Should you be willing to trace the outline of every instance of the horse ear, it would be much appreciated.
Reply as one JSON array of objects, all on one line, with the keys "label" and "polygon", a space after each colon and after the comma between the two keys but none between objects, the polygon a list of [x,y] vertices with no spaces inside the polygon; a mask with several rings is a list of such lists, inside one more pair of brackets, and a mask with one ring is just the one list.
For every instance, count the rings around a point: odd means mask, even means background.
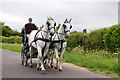
[{"label": "horse ear", "polygon": [[52,21],[53,19],[53,17],[51,16]]},{"label": "horse ear", "polygon": [[51,15],[49,18],[50,19],[52,19]]},{"label": "horse ear", "polygon": [[69,22],[70,23],[72,19],[70,19]]},{"label": "horse ear", "polygon": [[47,18],[48,19],[49,19],[48,15]]},{"label": "horse ear", "polygon": [[64,23],[68,22],[67,21],[67,19],[65,19]]}]

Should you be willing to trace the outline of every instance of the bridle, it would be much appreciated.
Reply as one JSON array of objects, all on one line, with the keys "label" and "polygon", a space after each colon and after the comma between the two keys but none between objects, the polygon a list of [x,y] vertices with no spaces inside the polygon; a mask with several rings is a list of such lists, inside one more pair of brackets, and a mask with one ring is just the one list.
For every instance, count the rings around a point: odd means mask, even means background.
[{"label": "bridle", "polygon": [[[50,24],[48,21],[46,23],[49,31],[41,30],[40,30],[36,33],[34,37],[34,41],[33,42],[35,41],[36,43],[37,40],[41,40],[49,42],[51,40],[44,38],[44,37],[42,33],[42,31],[46,33],[50,33],[50,30],[53,28],[55,29],[56,23],[52,18],[51,20],[53,20],[55,22],[54,27],[53,27],[49,28]],[[37,36],[40,31],[41,31],[41,35],[43,37],[38,39],[38,37]],[[47,19],[49,20],[51,19]]]},{"label": "bridle", "polygon": [[56,22],[52,19],[47,19],[49,20],[53,20],[55,22],[54,27],[49,27],[50,26],[50,22],[47,21],[46,23],[49,31],[53,28],[54,28],[55,31]]},{"label": "bridle", "polygon": [[[70,32],[70,30],[66,30],[65,29],[66,25],[64,23],[62,26],[64,29],[64,33],[59,33],[57,32],[59,31],[55,32],[58,38],[58,40],[53,40],[56,38],[54,37],[52,42],[54,43],[65,42],[67,41],[65,39],[61,40],[60,39],[59,35],[58,34],[62,35],[66,35],[67,32]],[[70,28],[71,30],[72,26],[70,26]]]},{"label": "bridle", "polygon": [[[60,33],[56,32],[58,34],[64,35],[65,34],[68,32],[70,32],[70,30],[65,30],[66,25],[64,23],[63,25],[64,29],[64,33]],[[72,24],[70,27],[71,30],[72,26]]]},{"label": "bridle", "polygon": [[[53,20],[55,22],[54,27],[50,27],[49,28],[50,24],[48,21],[46,23],[49,31],[41,30],[39,30],[45,32],[46,33],[50,33],[50,30],[53,28],[54,28],[55,31],[56,22],[52,19],[47,19],[49,20]],[[42,38],[44,38],[42,34],[42,32],[41,32]],[[39,32],[39,31],[38,31],[38,32]]]}]

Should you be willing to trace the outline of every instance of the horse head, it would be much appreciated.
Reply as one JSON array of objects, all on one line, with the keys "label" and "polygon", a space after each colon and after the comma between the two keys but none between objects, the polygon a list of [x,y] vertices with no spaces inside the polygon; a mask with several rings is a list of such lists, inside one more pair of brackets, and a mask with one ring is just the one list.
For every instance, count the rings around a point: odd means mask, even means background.
[{"label": "horse head", "polygon": [[67,38],[71,37],[70,36],[70,30],[72,27],[71,23],[70,25],[71,19],[68,21],[66,18],[65,20],[62,26],[63,26],[64,31],[66,39]]},{"label": "horse head", "polygon": [[47,21],[46,24],[50,33],[51,36],[54,34],[56,23],[52,17],[47,17]]}]

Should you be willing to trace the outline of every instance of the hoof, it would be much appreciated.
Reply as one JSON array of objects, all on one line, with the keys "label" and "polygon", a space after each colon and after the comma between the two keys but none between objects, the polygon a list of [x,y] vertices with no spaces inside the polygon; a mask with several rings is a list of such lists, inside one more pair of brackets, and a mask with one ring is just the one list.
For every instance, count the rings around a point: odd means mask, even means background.
[{"label": "hoof", "polygon": [[36,67],[36,70],[39,70],[39,67]]},{"label": "hoof", "polygon": [[53,68],[53,65],[51,65],[51,68]]},{"label": "hoof", "polygon": [[60,72],[62,72],[62,69],[59,69]]},{"label": "hoof", "polygon": [[31,65],[30,65],[29,64],[30,68],[34,67]]},{"label": "hoof", "polygon": [[41,69],[42,72],[45,72],[45,69]]},{"label": "hoof", "polygon": [[40,70],[44,72],[46,70],[44,69],[42,70]]},{"label": "hoof", "polygon": [[59,68],[55,66],[55,69],[57,69]]},{"label": "hoof", "polygon": [[24,66],[27,66],[27,63],[24,63]]},{"label": "hoof", "polygon": [[51,67],[52,66],[48,66],[49,70]]}]

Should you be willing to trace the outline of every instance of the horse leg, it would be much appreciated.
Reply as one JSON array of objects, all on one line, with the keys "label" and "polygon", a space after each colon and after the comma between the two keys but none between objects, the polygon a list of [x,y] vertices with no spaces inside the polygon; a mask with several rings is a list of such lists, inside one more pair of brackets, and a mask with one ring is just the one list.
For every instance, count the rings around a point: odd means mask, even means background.
[{"label": "horse leg", "polygon": [[38,60],[36,70],[39,70],[40,66],[39,62],[40,63],[39,53],[37,57]]},{"label": "horse leg", "polygon": [[[43,56],[41,60],[42,60],[42,64],[43,64],[41,67],[42,67],[42,71],[46,70],[45,69],[44,66],[43,61],[44,62],[43,58],[47,56],[50,56],[48,52],[49,50],[49,48],[46,48],[44,52]],[[48,65],[49,63],[49,58],[51,57],[49,57],[45,60],[48,60]]]},{"label": "horse leg", "polygon": [[45,70],[43,64],[43,62],[42,51],[40,47],[37,48],[38,52],[38,56],[39,54],[38,59],[37,67],[39,67],[39,61],[41,64],[40,68],[43,72]]},{"label": "horse leg", "polygon": [[59,59],[58,55],[58,51],[55,47],[54,52],[56,56],[56,60],[55,69],[58,69]]},{"label": "horse leg", "polygon": [[44,65],[43,62],[43,58],[41,56],[40,60],[41,64],[40,70],[41,68],[41,71],[45,71]]},{"label": "horse leg", "polygon": [[54,65],[53,61],[54,53],[52,53],[51,58],[51,67],[52,69]]},{"label": "horse leg", "polygon": [[29,66],[32,67],[32,60],[33,48],[31,47],[29,48],[30,56],[30,62]]},{"label": "horse leg", "polygon": [[62,71],[62,67],[61,63],[62,61],[63,55],[65,48],[63,48],[60,54],[59,65],[59,71]]},{"label": "horse leg", "polygon": [[48,61],[48,68],[51,68],[51,62],[50,53],[47,54],[48,59],[47,57]]}]

